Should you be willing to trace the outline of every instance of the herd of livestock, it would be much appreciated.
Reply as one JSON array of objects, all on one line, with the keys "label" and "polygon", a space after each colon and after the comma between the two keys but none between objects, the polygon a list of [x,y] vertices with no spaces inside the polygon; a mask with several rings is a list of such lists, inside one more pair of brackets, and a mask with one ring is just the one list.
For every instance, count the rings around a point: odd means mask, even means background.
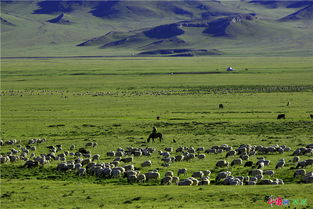
[{"label": "herd of livestock", "polygon": [[[80,176],[91,175],[100,178],[126,178],[129,183],[158,182],[164,185],[174,184],[183,186],[216,184],[231,185],[267,185],[284,184],[283,179],[274,178],[275,174],[275,170],[283,168],[291,165],[290,169],[294,169],[292,178],[301,183],[313,183],[313,173],[312,168],[313,162],[313,158],[309,158],[305,160],[301,160],[302,156],[313,156],[313,144],[309,144],[304,147],[300,147],[292,151],[290,147],[283,145],[277,145],[267,146],[243,144],[236,148],[226,144],[213,146],[207,149],[200,147],[197,148],[180,146],[175,149],[172,147],[167,147],[162,150],[158,150],[152,147],[134,147],[120,148],[106,153],[106,158],[109,162],[100,162],[100,154],[91,154],[90,149],[97,146],[97,142],[87,142],[84,147],[78,148],[74,145],[69,146],[67,150],[61,145],[46,146],[47,153],[36,154],[36,145],[47,141],[44,139],[31,139],[24,147],[18,140],[0,141],[0,146],[14,145],[12,149],[6,153],[1,153],[0,158],[0,163],[14,163],[20,161],[25,162],[21,169],[30,169],[34,167],[43,166],[54,161],[58,163],[55,169],[59,172],[74,172]],[[202,160],[212,154],[218,154],[223,152],[226,156],[215,163],[215,167],[212,171],[220,170],[214,173],[215,178],[211,179],[211,171],[206,169],[191,172],[186,168],[179,168],[175,172],[170,169],[171,164],[184,161],[188,162],[192,162],[196,160]],[[151,160],[146,160],[140,163],[140,166],[135,167],[134,163],[139,164],[139,160],[141,156],[151,157],[153,155],[158,155],[161,162],[162,170],[167,170],[161,177],[160,168],[152,169],[154,162]],[[263,157],[270,154],[282,154],[286,152],[290,152],[291,157],[289,165],[284,158],[280,159],[276,162],[272,162]],[[249,167],[249,172],[242,176],[234,176],[229,168],[236,166]],[[265,168],[271,164],[276,165],[273,171]],[[257,155],[257,161],[253,162],[250,158]],[[147,167],[152,168],[148,172],[143,172]],[[311,168],[311,172],[306,170]]]}]

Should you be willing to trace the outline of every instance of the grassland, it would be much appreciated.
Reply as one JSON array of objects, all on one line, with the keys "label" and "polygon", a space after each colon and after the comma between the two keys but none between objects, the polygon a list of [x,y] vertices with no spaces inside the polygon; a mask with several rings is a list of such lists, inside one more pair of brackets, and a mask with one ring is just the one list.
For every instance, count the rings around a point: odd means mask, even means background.
[{"label": "grassland", "polygon": [[[91,150],[92,154],[101,153],[101,162],[109,162],[113,159],[104,154],[119,147],[132,147],[152,146],[159,150],[169,146],[176,148],[180,146],[209,147],[226,143],[235,147],[245,143],[266,145],[285,144],[293,149],[313,142],[313,122],[308,116],[312,114],[313,66],[311,58],[223,57],[197,58],[127,58],[81,59],[1,59],[1,136],[2,140],[19,139],[24,146],[30,138],[47,138],[47,142],[37,146],[36,154],[46,153],[48,145],[62,144],[65,150],[72,144],[82,148],[87,141],[96,141],[99,145]],[[276,171],[275,177],[284,179],[285,185],[274,186],[241,186],[237,187],[216,185],[183,188],[176,186],[161,186],[155,183],[128,185],[125,179],[110,180],[93,177],[79,177],[72,173],[63,174],[55,170],[57,162],[53,162],[41,168],[27,169],[20,168],[23,162],[1,164],[1,208],[8,208],[247,208],[270,208],[263,200],[266,195],[275,195],[290,199],[307,199],[307,205],[290,205],[290,207],[309,208],[313,205],[313,184],[299,184],[299,179],[292,179],[291,151],[280,155],[266,155],[273,162],[267,169],[274,169],[276,160],[284,157],[287,162],[286,167]],[[215,169],[215,162],[226,154],[207,155],[207,159],[173,163],[170,168],[162,168],[159,155],[155,153],[151,156],[153,163],[152,168],[159,168],[162,175],[166,171],[186,167],[189,175],[194,171],[206,169],[212,170],[212,180],[218,172],[224,169]],[[146,144],[146,138],[154,125],[166,137],[163,143]],[[230,168],[234,175],[247,175],[249,168],[234,167]],[[137,168],[147,157],[138,157],[134,163]],[[287,118],[282,121],[275,119],[278,113],[285,113]],[[0,153],[4,153],[17,146],[3,146]],[[236,72],[225,72],[227,66],[235,67]],[[221,102],[226,106],[222,111],[217,108]],[[196,72],[210,72],[210,74],[193,74]],[[291,101],[291,106],[286,106],[287,101]],[[178,72],[184,72],[189,74],[174,74]],[[250,158],[256,162],[256,155]],[[156,120],[156,116],[160,116],[161,120]],[[300,159],[310,158],[306,156]]]}]

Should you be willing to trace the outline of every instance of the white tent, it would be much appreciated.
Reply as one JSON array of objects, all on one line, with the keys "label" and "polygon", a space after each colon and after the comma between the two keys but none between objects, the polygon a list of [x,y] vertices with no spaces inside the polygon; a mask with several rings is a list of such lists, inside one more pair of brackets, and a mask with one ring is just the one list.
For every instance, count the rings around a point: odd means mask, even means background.
[{"label": "white tent", "polygon": [[235,70],[231,67],[229,67],[228,66],[227,71],[233,71]]}]

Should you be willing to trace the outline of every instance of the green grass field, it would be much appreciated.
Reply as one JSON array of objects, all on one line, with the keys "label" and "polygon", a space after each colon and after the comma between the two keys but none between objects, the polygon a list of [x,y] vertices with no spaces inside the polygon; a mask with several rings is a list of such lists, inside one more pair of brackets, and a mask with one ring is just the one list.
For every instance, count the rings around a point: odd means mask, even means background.
[{"label": "green grass field", "polygon": [[[158,151],[167,147],[192,146],[209,148],[214,145],[228,144],[236,148],[241,144],[262,145],[287,145],[294,149],[313,142],[313,121],[309,116],[313,111],[313,63],[311,57],[198,57],[196,58],[145,58],[45,59],[1,59],[1,138],[5,141],[12,139],[20,140],[24,147],[30,138],[46,138],[48,142],[37,145],[36,155],[49,152],[45,146],[62,144],[67,151],[72,143],[78,148],[84,146],[86,142],[95,141],[99,146],[90,149],[92,154],[101,154],[100,162],[111,162],[114,158],[105,156],[107,151],[115,150],[119,147],[155,147]],[[264,201],[265,196],[273,195],[293,200],[307,199],[307,204],[289,204],[290,208],[313,208],[313,184],[299,184],[299,179],[293,179],[294,164],[288,161],[293,158],[292,151],[264,156],[272,162],[266,169],[274,169],[276,173],[274,177],[284,179],[285,185],[228,186],[216,185],[190,187],[162,186],[157,182],[129,185],[125,179],[103,179],[90,176],[80,177],[73,173],[60,173],[54,169],[59,162],[52,162],[42,167],[30,169],[20,167],[23,162],[1,164],[1,208],[267,208],[271,207]],[[161,158],[156,152],[150,157],[143,156],[134,159],[134,165],[139,168],[141,162],[152,159],[152,167],[140,169],[142,173],[158,167],[162,177],[166,171],[172,170],[176,173],[179,168],[188,168],[188,177],[195,171],[208,169],[212,171],[211,180],[215,179],[216,173],[227,169],[214,168],[216,161],[225,157],[225,153],[209,154],[202,160],[195,159],[190,162],[175,162],[168,169],[161,166]],[[147,144],[146,140],[154,125],[164,136],[165,141]],[[235,175],[248,175],[249,168],[240,166],[228,168]],[[275,170],[276,161],[284,157],[287,163],[284,168]],[[17,145],[1,146],[1,153],[6,153]],[[286,113],[286,120],[276,120],[278,113]],[[235,72],[225,72],[228,66],[235,68]],[[260,155],[249,157],[254,163]],[[217,109],[220,103],[224,104],[224,110]],[[193,74],[196,72],[211,72],[208,74]],[[313,156],[301,156],[302,161]],[[229,161],[238,157],[229,157]],[[312,171],[312,165],[306,171]],[[291,106],[286,106],[288,100]]]}]

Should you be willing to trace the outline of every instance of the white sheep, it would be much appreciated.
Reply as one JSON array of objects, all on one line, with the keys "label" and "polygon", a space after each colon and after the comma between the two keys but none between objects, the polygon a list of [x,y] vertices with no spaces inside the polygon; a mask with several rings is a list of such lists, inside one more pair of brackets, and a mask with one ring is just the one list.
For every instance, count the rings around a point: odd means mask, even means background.
[{"label": "white sheep", "polygon": [[145,174],[147,181],[154,179],[155,181],[159,179],[160,178],[160,174],[157,172],[149,172]]},{"label": "white sheep", "polygon": [[173,148],[172,147],[168,147],[164,149],[166,150],[165,151],[169,152],[173,152]]},{"label": "white sheep", "polygon": [[178,175],[177,173],[178,176],[182,174],[186,175],[187,173],[187,168],[180,168],[182,169],[178,169]]},{"label": "white sheep", "polygon": [[263,175],[273,176],[275,173],[275,171],[271,170],[265,170],[267,171],[263,171]]},{"label": "white sheep", "polygon": [[285,163],[285,161],[286,160],[282,159],[278,161],[275,168],[276,169],[284,167]]},{"label": "white sheep", "polygon": [[172,183],[176,184],[177,185],[180,179],[178,178],[180,177],[173,176],[172,179]]},{"label": "white sheep", "polygon": [[228,167],[229,166],[229,162],[228,162],[225,160],[221,160],[216,163],[216,167]]},{"label": "white sheep", "polygon": [[198,157],[199,159],[203,159],[207,156],[204,154],[199,154]]},{"label": "white sheep", "polygon": [[172,179],[174,179],[170,176],[165,176],[165,177],[161,179],[161,184],[164,185],[170,185],[172,183]]},{"label": "white sheep", "polygon": [[210,170],[204,170],[202,171],[204,175],[205,176],[210,176],[211,172]]},{"label": "white sheep", "polygon": [[201,171],[197,171],[198,172],[194,172],[192,175],[192,177],[196,178],[200,178],[199,179],[203,177],[204,175],[205,174]]},{"label": "white sheep", "polygon": [[236,159],[235,159],[231,162],[231,166],[237,165],[241,165],[243,161],[241,160],[243,159],[238,158]]},{"label": "white sheep", "polygon": [[130,184],[138,182],[137,181],[137,176],[135,175],[129,175],[128,177],[128,181]]},{"label": "white sheep", "polygon": [[306,172],[306,170],[304,169],[299,169],[295,171],[294,174],[294,178],[296,178],[298,176],[305,176]]},{"label": "white sheep", "polygon": [[174,175],[173,171],[167,171],[165,174],[165,176],[168,176],[173,177]]},{"label": "white sheep", "polygon": [[178,184],[180,186],[189,186],[193,185],[193,181],[189,179],[184,179],[186,180],[179,181]]},{"label": "white sheep", "polygon": [[100,160],[100,154],[96,154],[92,157],[92,161],[99,160]]},{"label": "white sheep", "polygon": [[193,177],[189,177],[188,179],[190,179],[193,183],[192,184],[193,186],[197,186],[199,184],[199,180],[198,180]]},{"label": "white sheep", "polygon": [[300,157],[298,156],[294,156],[294,158],[292,160],[293,163],[299,162],[300,161]]},{"label": "white sheep", "polygon": [[77,172],[79,176],[85,175],[86,173],[86,168],[79,168]]},{"label": "white sheep", "polygon": [[250,170],[249,173],[249,175],[255,176],[259,174],[262,175],[263,174],[263,170],[257,169],[253,169],[255,170]]},{"label": "white sheep", "polygon": [[222,179],[226,178],[231,175],[231,172],[229,171],[224,171],[226,172],[221,172],[217,174],[216,179],[216,181],[218,181]]},{"label": "white sheep", "polygon": [[141,182],[142,183],[146,181],[146,179],[147,179],[145,174],[138,174],[137,178],[138,182]]},{"label": "white sheep", "polygon": [[146,160],[148,161],[143,161],[145,162],[141,163],[141,167],[148,167],[152,165],[152,164],[151,160]]}]

